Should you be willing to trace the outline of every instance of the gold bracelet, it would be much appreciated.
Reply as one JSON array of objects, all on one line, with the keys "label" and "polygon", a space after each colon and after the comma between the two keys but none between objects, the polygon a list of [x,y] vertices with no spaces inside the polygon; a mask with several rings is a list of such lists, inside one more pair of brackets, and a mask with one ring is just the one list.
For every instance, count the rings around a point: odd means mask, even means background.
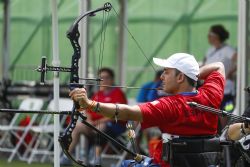
[{"label": "gold bracelet", "polygon": [[100,112],[100,103],[98,101],[94,109],[92,110],[95,112]]},{"label": "gold bracelet", "polygon": [[85,105],[80,103],[82,102],[80,100],[78,103],[80,107],[79,110],[79,111],[82,110],[86,110],[88,107]]},{"label": "gold bracelet", "polygon": [[96,101],[92,100],[91,104],[87,107],[87,110],[92,110],[93,107],[96,103]]}]

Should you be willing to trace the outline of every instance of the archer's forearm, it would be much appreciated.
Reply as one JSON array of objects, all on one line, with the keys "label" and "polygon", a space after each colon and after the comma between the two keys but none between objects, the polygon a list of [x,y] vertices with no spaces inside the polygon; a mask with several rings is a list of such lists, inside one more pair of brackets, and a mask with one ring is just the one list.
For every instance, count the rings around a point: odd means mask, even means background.
[{"label": "archer's forearm", "polygon": [[233,141],[238,140],[242,137],[241,127],[243,124],[244,131],[247,135],[248,134],[250,133],[250,129],[249,128],[245,128],[243,123],[237,123],[230,125],[228,129],[228,138],[231,140],[235,140]]},{"label": "archer's forearm", "polygon": [[241,123],[235,123],[237,124],[230,125],[228,131],[228,138],[231,140],[235,140],[233,141],[238,140],[239,140],[241,136],[240,127],[241,129]]},{"label": "archer's forearm", "polygon": [[208,64],[200,68],[199,80],[200,79],[206,79],[208,75],[214,71],[216,71],[222,74],[224,77],[225,79],[225,73],[224,66],[221,62],[218,62],[214,63]]},{"label": "archer's forearm", "polygon": [[[115,115],[117,109],[117,118],[117,119],[121,120],[125,120],[142,121],[142,114],[139,107],[137,105],[133,106],[131,106],[124,104],[117,104],[118,108],[116,109],[116,104],[110,103],[103,103],[99,102],[99,109],[98,113],[99,113],[104,116],[108,117],[112,119],[115,119]],[[93,110],[96,109],[97,105],[97,101],[92,107]],[[93,101],[90,101],[90,105],[92,102]]]}]

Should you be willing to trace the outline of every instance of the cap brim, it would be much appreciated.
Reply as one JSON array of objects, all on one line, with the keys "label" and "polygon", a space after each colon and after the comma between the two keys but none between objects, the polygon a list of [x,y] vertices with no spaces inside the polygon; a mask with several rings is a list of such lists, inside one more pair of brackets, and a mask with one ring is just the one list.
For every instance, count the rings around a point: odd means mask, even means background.
[{"label": "cap brim", "polygon": [[157,65],[162,67],[173,68],[166,59],[154,58],[153,57],[153,62]]}]

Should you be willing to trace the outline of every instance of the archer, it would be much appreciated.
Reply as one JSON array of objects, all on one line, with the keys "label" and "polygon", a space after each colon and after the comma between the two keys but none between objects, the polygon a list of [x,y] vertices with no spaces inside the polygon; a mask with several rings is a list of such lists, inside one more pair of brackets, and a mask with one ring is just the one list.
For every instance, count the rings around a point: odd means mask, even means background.
[{"label": "archer", "polygon": [[[214,137],[217,132],[217,124],[218,118],[216,115],[209,113],[205,113],[196,109],[193,109],[185,102],[192,101],[216,108],[219,108],[223,97],[223,93],[225,82],[225,75],[223,63],[214,63],[204,66],[199,69],[199,65],[193,56],[185,53],[175,53],[167,59],[162,59],[154,58],[154,63],[159,66],[164,67],[164,71],[161,76],[163,83],[163,90],[171,95],[159,99],[152,102],[131,106],[122,104],[104,103],[88,99],[87,92],[84,88],[77,88],[70,92],[70,95],[73,100],[79,102],[80,106],[84,109],[90,108],[94,111],[111,118],[123,120],[129,120],[140,121],[143,128],[154,126],[158,126],[162,132],[177,136],[187,137],[191,136],[202,139],[208,136]],[[155,163],[163,167],[175,165],[184,165],[179,163],[186,162],[181,160],[175,160],[175,152],[171,150],[166,150],[174,155],[162,161],[162,143],[157,148],[157,154],[153,157]],[[198,79],[205,79],[204,84],[197,91],[195,87]],[[201,158],[198,165],[199,166],[217,165],[215,164],[219,162],[211,162],[214,164],[203,164],[208,162]],[[186,159],[189,164],[195,163],[195,162],[191,162]],[[207,150],[201,150],[202,154]],[[205,153],[204,155],[203,159],[207,158]],[[195,157],[199,156],[199,152]]]}]

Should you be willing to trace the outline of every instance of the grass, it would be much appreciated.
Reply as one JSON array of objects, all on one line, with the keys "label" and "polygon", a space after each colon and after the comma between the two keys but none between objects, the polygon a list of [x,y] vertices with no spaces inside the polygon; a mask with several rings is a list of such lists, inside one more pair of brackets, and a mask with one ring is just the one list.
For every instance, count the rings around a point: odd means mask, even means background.
[{"label": "grass", "polygon": [[13,162],[8,163],[7,160],[7,159],[0,158],[0,167],[53,167],[53,164],[49,163],[38,163],[36,162],[29,164],[26,162],[15,160],[11,161]]}]

